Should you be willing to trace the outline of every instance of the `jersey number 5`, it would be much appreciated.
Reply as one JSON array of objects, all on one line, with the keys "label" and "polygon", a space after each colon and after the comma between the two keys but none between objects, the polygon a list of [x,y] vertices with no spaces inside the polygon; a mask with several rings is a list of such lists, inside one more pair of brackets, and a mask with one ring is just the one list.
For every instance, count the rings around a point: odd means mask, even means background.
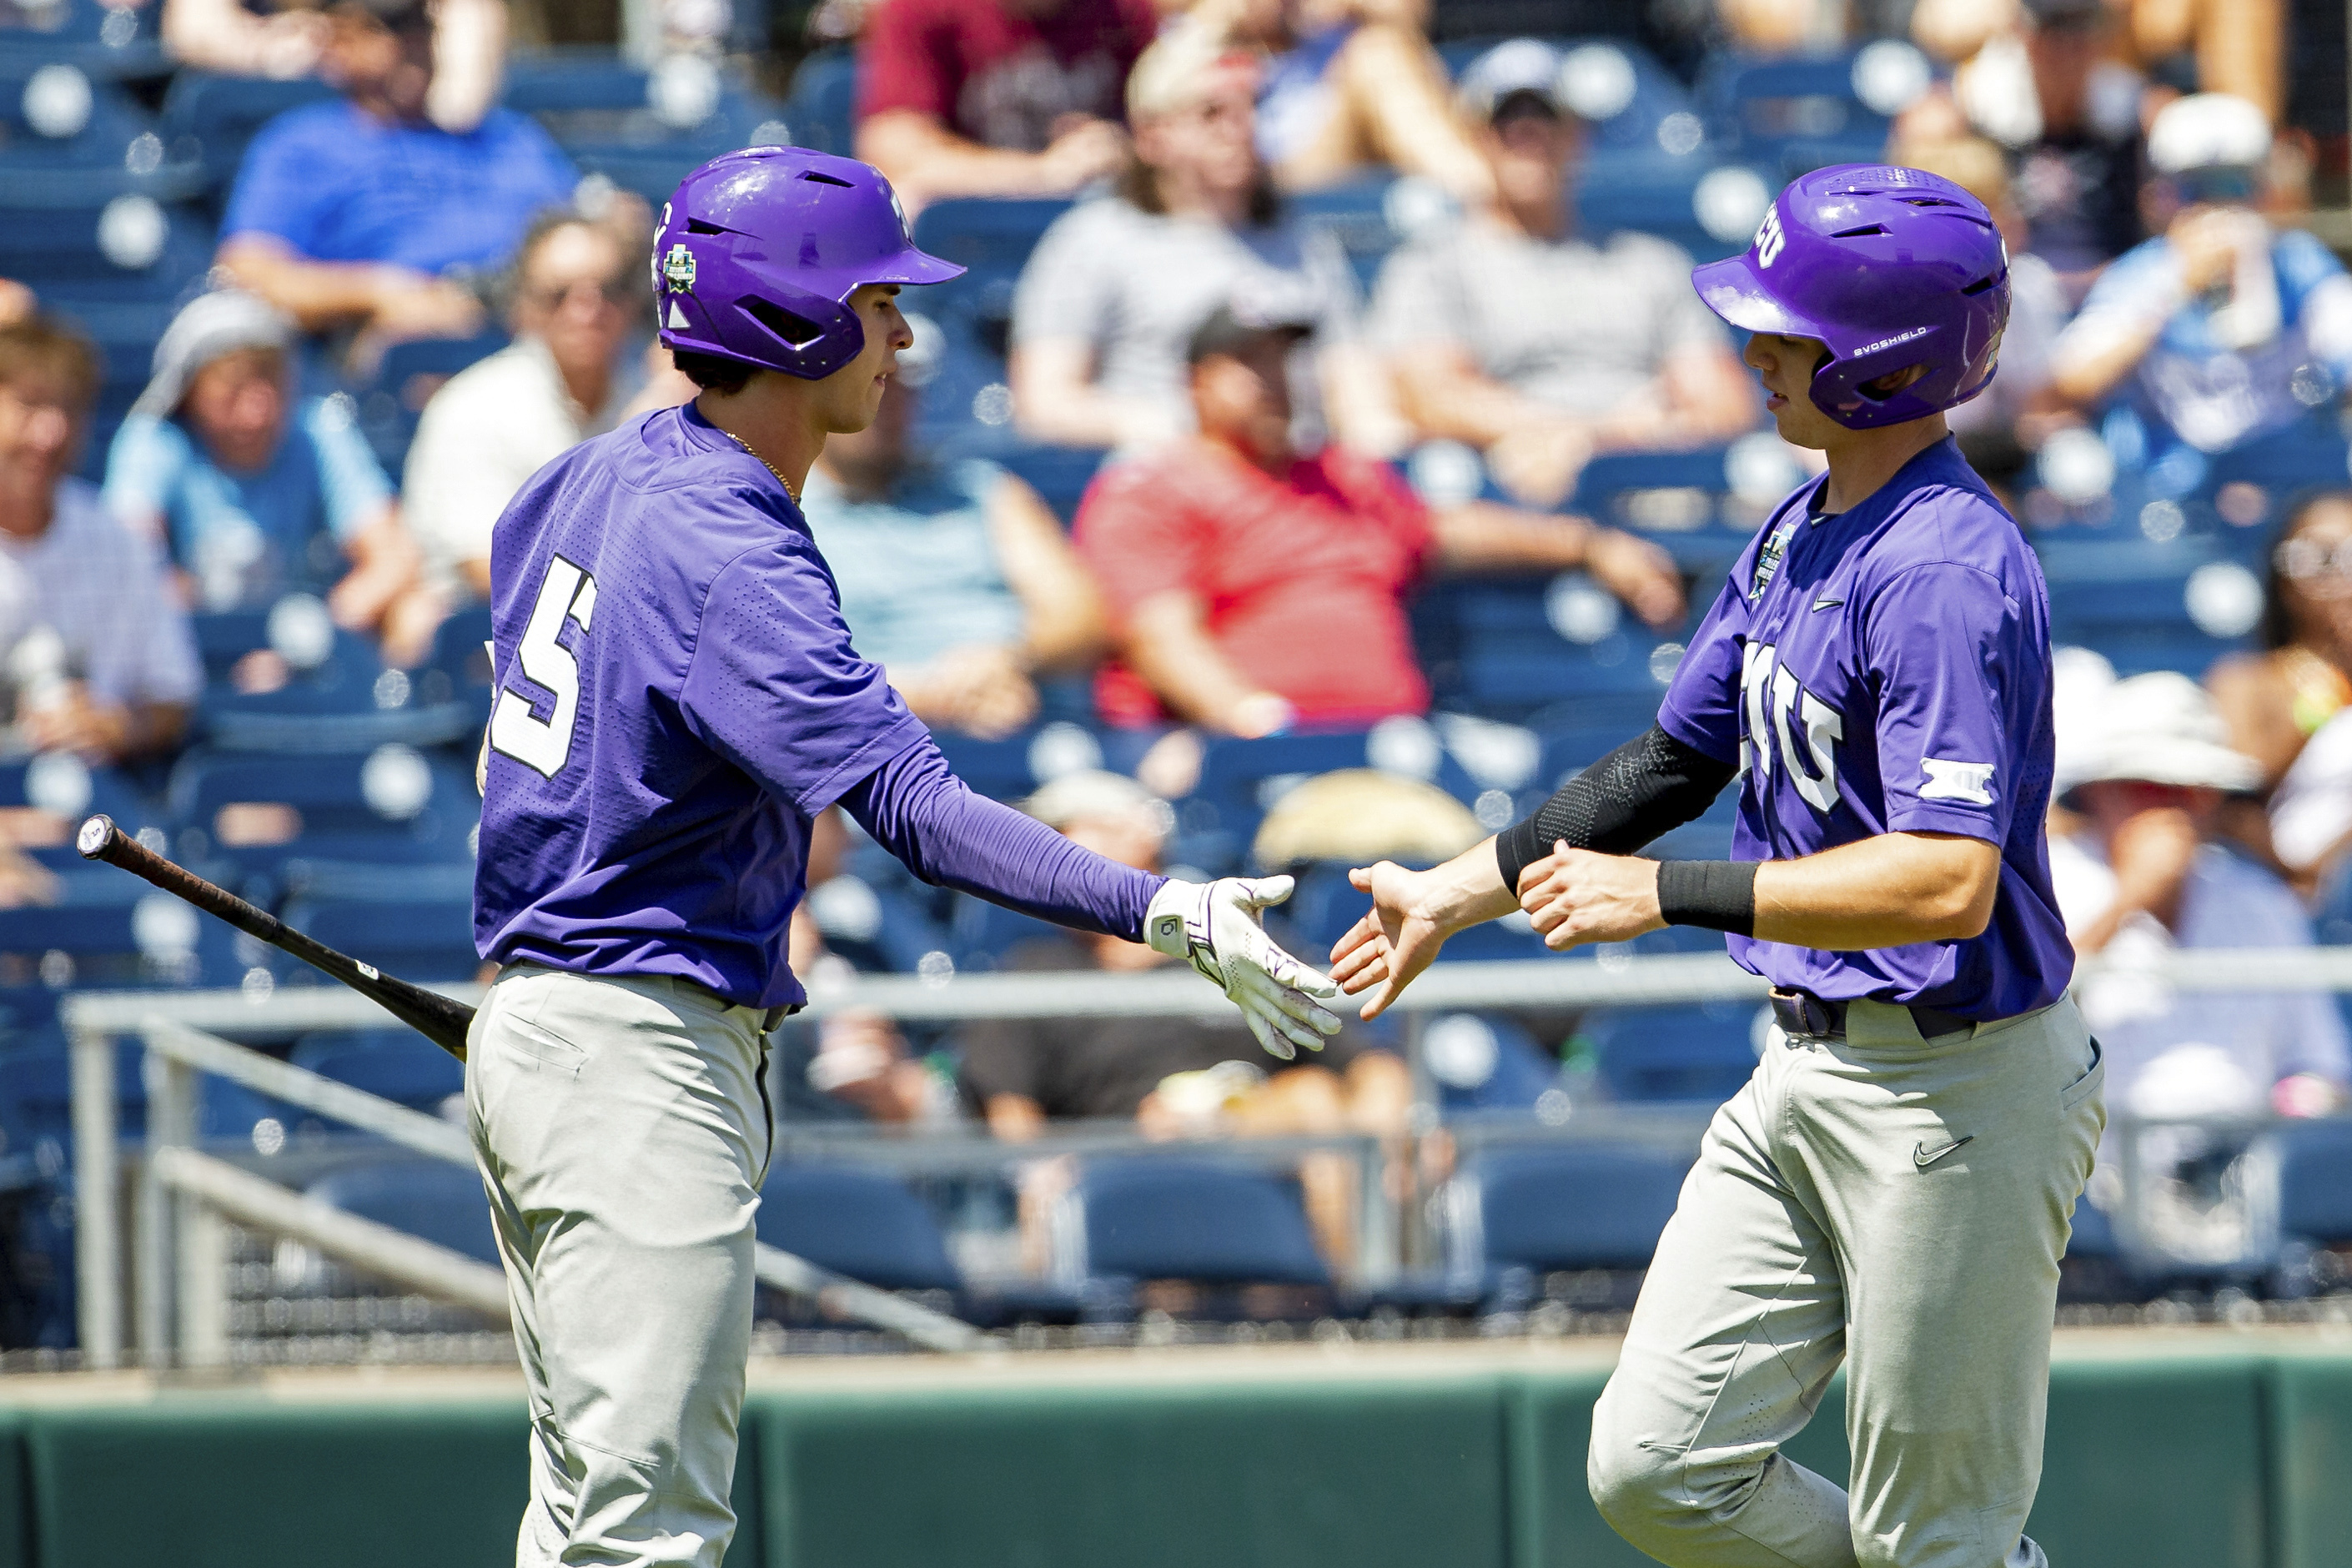
[{"label": "jersey number 5", "polygon": [[577,623],[584,634],[590,627],[597,584],[582,568],[559,556],[552,559],[516,654],[525,678],[552,695],[552,711],[546,721],[537,718],[532,700],[510,689],[501,689],[489,727],[490,747],[551,779],[568,762],[580,705],[580,668],[575,656],[561,645],[558,637],[567,618]]}]

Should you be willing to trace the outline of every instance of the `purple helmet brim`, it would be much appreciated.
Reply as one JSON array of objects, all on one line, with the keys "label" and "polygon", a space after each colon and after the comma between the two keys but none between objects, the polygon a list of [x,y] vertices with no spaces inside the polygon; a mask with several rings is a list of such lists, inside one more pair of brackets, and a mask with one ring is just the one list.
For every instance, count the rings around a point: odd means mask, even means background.
[{"label": "purple helmet brim", "polygon": [[963,275],[969,269],[961,266],[910,247],[893,259],[870,270],[866,282],[908,285],[925,285],[944,282]]},{"label": "purple helmet brim", "polygon": [[1692,283],[1703,302],[1722,320],[1744,331],[1822,339],[1829,336],[1821,323],[1790,308],[1761,278],[1748,253],[1695,268]]}]

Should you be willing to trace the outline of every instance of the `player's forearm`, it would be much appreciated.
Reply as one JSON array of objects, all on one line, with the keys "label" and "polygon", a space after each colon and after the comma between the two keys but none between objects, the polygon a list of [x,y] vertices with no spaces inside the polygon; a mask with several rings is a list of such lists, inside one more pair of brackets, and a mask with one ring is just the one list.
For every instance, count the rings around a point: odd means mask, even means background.
[{"label": "player's forearm", "polygon": [[1981,934],[1990,922],[1999,885],[2000,850],[1988,841],[1951,835],[1891,832],[1792,860],[1765,862],[1758,868],[1755,883],[1755,931],[1758,939],[1832,952],[1865,951],[1920,942],[1968,940]]},{"label": "player's forearm", "polygon": [[1413,915],[1428,921],[1445,935],[1511,914],[1519,908],[1516,891],[1505,883],[1498,862],[1495,838],[1489,837],[1453,859],[1415,877]]},{"label": "player's forearm", "polygon": [[1129,868],[1083,848],[1033,818],[974,794],[955,776],[934,744],[925,738],[890,760],[843,795],[841,804],[868,834],[928,883],[955,889],[1071,929],[1141,941],[1148,907],[1166,879]]},{"label": "player's forearm", "polygon": [[1655,725],[1564,783],[1542,806],[1488,842],[1499,879],[1516,898],[1525,868],[1554,852],[1555,846],[1625,856],[1703,815],[1735,776],[1735,768],[1685,744]]}]

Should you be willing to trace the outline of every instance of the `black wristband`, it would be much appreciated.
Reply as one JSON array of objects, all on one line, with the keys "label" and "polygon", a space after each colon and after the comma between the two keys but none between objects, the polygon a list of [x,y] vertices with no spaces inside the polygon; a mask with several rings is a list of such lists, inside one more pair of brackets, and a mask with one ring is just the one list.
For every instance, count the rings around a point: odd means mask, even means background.
[{"label": "black wristband", "polygon": [[1759,863],[1732,861],[1668,861],[1660,862],[1657,887],[1662,917],[1667,923],[1716,930],[1752,937],[1755,917],[1755,881]]}]

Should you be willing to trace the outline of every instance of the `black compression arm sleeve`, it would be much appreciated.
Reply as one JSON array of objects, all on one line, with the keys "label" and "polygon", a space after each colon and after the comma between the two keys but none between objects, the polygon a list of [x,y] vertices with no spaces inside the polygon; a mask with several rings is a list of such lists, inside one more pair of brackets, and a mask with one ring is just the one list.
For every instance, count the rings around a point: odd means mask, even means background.
[{"label": "black compression arm sleeve", "polygon": [[1535,814],[1496,835],[1496,858],[1506,887],[1516,893],[1523,868],[1550,853],[1556,841],[1604,853],[1628,854],[1702,815],[1736,774],[1736,769],[1681,742],[1655,726],[1564,784]]}]

